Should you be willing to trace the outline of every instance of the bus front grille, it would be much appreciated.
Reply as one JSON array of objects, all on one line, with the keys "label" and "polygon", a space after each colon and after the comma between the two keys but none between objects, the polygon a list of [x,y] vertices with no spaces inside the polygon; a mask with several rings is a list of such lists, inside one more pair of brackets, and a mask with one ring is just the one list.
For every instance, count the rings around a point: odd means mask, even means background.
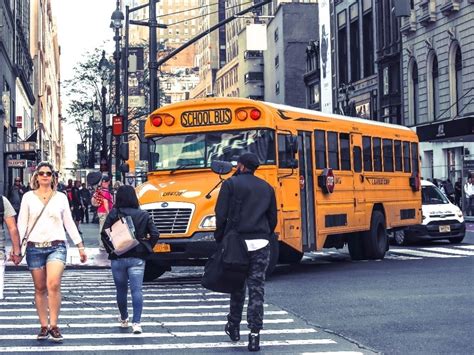
[{"label": "bus front grille", "polygon": [[165,208],[161,209],[152,209],[148,211],[152,218],[153,222],[156,226],[161,234],[182,234],[187,232],[188,227],[190,220],[192,212],[192,208]]}]

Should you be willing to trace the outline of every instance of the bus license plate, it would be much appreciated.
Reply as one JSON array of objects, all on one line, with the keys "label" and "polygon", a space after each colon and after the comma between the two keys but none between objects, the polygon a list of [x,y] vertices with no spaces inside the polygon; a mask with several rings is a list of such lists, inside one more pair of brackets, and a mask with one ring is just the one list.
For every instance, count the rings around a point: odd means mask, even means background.
[{"label": "bus license plate", "polygon": [[157,243],[154,248],[154,252],[159,253],[166,253],[171,252],[171,248],[170,244],[161,243]]},{"label": "bus license plate", "polygon": [[450,229],[450,225],[440,225],[439,228],[439,232],[442,233],[446,233],[451,231]]}]

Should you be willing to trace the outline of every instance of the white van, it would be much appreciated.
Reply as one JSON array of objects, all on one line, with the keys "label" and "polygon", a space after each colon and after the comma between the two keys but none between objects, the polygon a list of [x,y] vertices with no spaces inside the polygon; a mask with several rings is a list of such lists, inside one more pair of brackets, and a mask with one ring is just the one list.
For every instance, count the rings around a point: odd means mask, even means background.
[{"label": "white van", "polygon": [[429,181],[421,180],[422,194],[422,224],[411,226],[403,230],[396,231],[390,234],[392,241],[398,245],[402,245],[412,241],[448,239],[451,243],[461,243],[464,238],[466,228],[462,212],[456,205],[452,204],[439,188]]}]

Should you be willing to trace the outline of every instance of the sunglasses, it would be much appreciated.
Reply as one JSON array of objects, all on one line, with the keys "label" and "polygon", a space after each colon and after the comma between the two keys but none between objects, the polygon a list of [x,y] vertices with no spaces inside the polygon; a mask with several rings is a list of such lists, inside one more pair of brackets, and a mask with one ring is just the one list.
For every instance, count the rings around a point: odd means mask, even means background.
[{"label": "sunglasses", "polygon": [[15,182],[21,182],[21,180],[15,180]]},{"label": "sunglasses", "polygon": [[50,177],[52,176],[52,172],[48,171],[48,172],[43,171],[39,171],[38,174],[40,176],[45,176]]}]

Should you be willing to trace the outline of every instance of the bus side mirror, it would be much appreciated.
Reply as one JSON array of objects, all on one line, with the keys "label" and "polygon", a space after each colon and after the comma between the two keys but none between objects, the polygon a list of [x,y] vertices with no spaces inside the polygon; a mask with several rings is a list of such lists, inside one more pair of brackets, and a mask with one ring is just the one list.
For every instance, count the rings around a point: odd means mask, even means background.
[{"label": "bus side mirror", "polygon": [[231,171],[233,167],[231,163],[230,162],[214,160],[214,161],[211,162],[211,170],[215,173],[219,175],[225,175],[229,173]]},{"label": "bus side mirror", "polygon": [[298,160],[296,159],[290,159],[288,162],[288,168],[294,169],[298,168]]}]

